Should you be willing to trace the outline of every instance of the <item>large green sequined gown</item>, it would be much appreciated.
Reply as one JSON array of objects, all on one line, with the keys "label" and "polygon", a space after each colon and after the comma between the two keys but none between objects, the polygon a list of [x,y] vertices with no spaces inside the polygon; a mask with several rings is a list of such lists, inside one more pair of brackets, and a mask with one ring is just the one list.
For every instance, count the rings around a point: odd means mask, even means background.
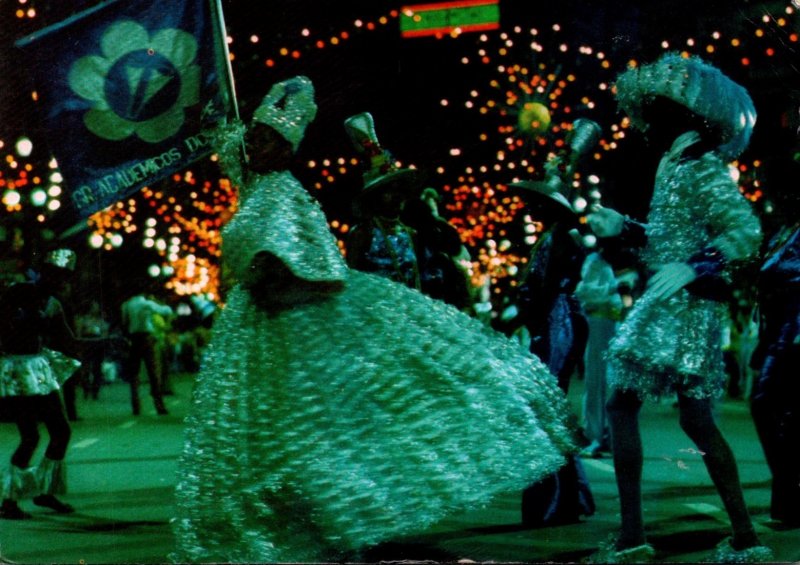
[{"label": "large green sequined gown", "polygon": [[239,210],[223,232],[225,256],[238,280],[246,280],[255,253],[266,250],[280,257],[296,275],[306,280],[343,281],[343,291],[270,313],[258,307],[244,285],[234,287],[217,321],[195,386],[179,473],[175,529],[178,561],[268,562],[317,561],[419,532],[452,512],[482,506],[498,493],[518,491],[562,465],[564,453],[572,450],[572,434],[564,419],[570,410],[554,379],[540,361],[509,340],[452,307],[377,276],[347,269],[319,206],[289,172],[281,172],[255,178]]}]

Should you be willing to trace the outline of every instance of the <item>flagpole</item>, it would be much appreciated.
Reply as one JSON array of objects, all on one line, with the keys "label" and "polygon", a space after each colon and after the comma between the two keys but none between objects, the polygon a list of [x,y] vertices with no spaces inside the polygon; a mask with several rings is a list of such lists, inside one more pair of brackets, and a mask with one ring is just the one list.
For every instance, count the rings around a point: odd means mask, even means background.
[{"label": "flagpole", "polygon": [[[224,62],[226,69],[226,75],[232,100],[232,105],[235,119],[239,121],[240,117],[234,79],[231,62],[227,41],[227,34],[224,22],[224,15],[222,7],[221,0],[211,0],[212,4],[212,17],[214,17],[218,28],[218,33],[221,39]],[[245,144],[243,138],[239,147],[242,164],[242,169],[241,174],[243,179],[245,174],[244,164],[248,162],[248,158]]]},{"label": "flagpole", "polygon": [[218,29],[217,30],[221,39],[222,49],[226,71],[225,73],[229,87],[230,94],[232,98],[232,105],[235,118],[239,119],[238,101],[237,99],[235,85],[228,47],[227,40],[227,34],[224,22],[224,17],[221,0],[210,0],[212,3],[212,9],[211,11]]}]

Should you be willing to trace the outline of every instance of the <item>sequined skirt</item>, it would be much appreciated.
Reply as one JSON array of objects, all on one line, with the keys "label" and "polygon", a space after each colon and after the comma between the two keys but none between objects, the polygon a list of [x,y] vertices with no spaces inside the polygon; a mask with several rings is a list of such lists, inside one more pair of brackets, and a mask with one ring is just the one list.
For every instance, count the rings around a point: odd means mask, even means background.
[{"label": "sequined skirt", "polygon": [[60,389],[61,385],[80,367],[80,362],[57,351],[45,348],[40,353],[24,355],[0,355],[0,397],[17,396],[44,395]]},{"label": "sequined skirt", "polygon": [[377,276],[351,271],[344,291],[331,298],[271,315],[259,310],[241,288],[234,288],[216,326],[195,387],[183,455],[180,460],[175,529],[178,561],[212,560],[230,562],[319,561],[349,551],[419,532],[450,513],[486,504],[496,493],[518,491],[563,465],[563,454],[574,450],[569,407],[555,380],[541,363],[516,344],[451,307]]},{"label": "sequined skirt", "polygon": [[618,389],[635,391],[642,397],[655,398],[678,391],[695,398],[708,398],[720,395],[724,389],[725,376],[722,355],[722,323],[726,316],[725,304],[696,297],[684,288],[677,293],[664,300],[656,300],[646,292],[637,302],[620,327],[609,348],[609,361],[612,367],[610,385]]}]

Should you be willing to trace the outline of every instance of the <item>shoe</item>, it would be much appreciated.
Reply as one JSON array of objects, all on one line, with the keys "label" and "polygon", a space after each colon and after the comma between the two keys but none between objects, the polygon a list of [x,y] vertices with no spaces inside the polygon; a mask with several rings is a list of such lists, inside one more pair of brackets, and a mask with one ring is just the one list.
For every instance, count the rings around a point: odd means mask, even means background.
[{"label": "shoe", "polygon": [[23,520],[32,518],[32,515],[20,509],[16,501],[7,499],[2,501],[2,506],[0,506],[0,518],[12,520]]},{"label": "shoe", "polygon": [[787,517],[775,518],[773,517],[771,520],[771,525],[772,529],[779,530],[787,530],[796,529],[800,528],[800,517],[793,517],[785,516]]},{"label": "shoe", "polygon": [[617,549],[616,544],[616,536],[612,536],[607,542],[601,544],[598,550],[582,561],[582,563],[595,564],[645,563],[651,562],[655,556],[655,549],[649,544],[645,544],[623,549]]},{"label": "shoe", "polygon": [[586,458],[591,458],[595,459],[604,457],[602,456],[609,451],[607,447],[603,446],[599,441],[593,440],[590,444],[582,449],[579,453],[579,457]]},{"label": "shoe", "polygon": [[169,414],[161,397],[154,397],[153,400],[154,404],[157,414],[161,415],[165,415]]},{"label": "shoe", "polygon": [[774,561],[774,556],[771,549],[763,545],[753,546],[738,550],[734,549],[731,544],[732,538],[726,538],[717,545],[715,549],[703,562],[718,563],[768,563]]},{"label": "shoe", "polygon": [[42,494],[33,498],[33,503],[38,506],[49,508],[60,514],[74,513],[74,509],[71,505],[61,502],[54,496],[50,494]]}]

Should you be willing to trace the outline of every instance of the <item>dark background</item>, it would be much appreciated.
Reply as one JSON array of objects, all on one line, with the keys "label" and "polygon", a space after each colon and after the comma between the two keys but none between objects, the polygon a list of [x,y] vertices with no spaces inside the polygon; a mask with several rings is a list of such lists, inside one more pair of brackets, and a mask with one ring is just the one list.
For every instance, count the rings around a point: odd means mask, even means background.
[{"label": "dark background", "polygon": [[[314,80],[321,110],[303,147],[308,154],[343,142],[341,122],[349,115],[368,109],[375,116],[380,135],[399,157],[415,163],[425,163],[437,149],[462,140],[469,131],[469,121],[453,119],[452,112],[442,112],[437,100],[459,93],[473,77],[467,76],[454,62],[473,34],[464,34],[462,42],[429,38],[401,39],[394,18],[379,32],[354,34],[346,46],[306,53],[294,63],[283,61],[273,70],[264,68],[264,53],[275,52],[275,46],[301,44],[298,31],[305,26],[314,32],[348,28],[356,17],[366,21],[400,7],[400,3],[384,0],[349,0],[329,4],[308,0],[272,0],[268,2],[222,0],[227,27],[236,40],[231,48],[236,56],[233,65],[242,116],[248,117],[271,83],[301,72]],[[581,42],[606,52],[618,67],[632,57],[645,62],[662,53],[661,40],[708,36],[713,29],[727,37],[751,35],[764,14],[781,16],[789,1],[769,2],[701,0],[639,1],[576,1],[542,2],[527,0],[501,0],[501,24],[545,28],[556,22],[563,24],[562,41],[572,44]],[[793,125],[797,120],[798,85],[797,50],[783,37],[775,37],[777,53],[769,63],[744,68],[738,64],[739,52],[715,54],[714,63],[750,90],[760,114],[753,142],[753,150],[785,155],[795,138]],[[26,86],[25,63],[10,46],[14,40],[98,3],[90,0],[30,1],[24,6],[34,6],[39,14],[32,20],[13,17],[17,0],[1,0],[0,137],[7,139],[24,132],[35,139],[42,136]],[[255,46],[244,40],[255,32],[262,39]]]},{"label": "dark background", "polygon": [[[271,84],[297,74],[306,74],[315,83],[320,110],[301,147],[297,163],[326,156],[354,156],[341,123],[350,115],[367,110],[374,115],[380,140],[398,158],[419,167],[431,179],[438,180],[429,168],[446,160],[455,170],[459,164],[448,156],[450,147],[463,147],[470,158],[490,163],[497,146],[476,141],[476,127],[483,126],[477,113],[440,106],[440,99],[464,100],[464,92],[487,81],[489,68],[457,64],[462,55],[475,52],[477,33],[464,34],[457,39],[401,38],[396,17],[373,32],[352,33],[354,20],[373,21],[403,4],[386,0],[348,0],[331,3],[308,0],[273,0],[266,2],[222,0],[234,60],[232,64],[241,116],[247,120]],[[687,37],[696,37],[699,45],[715,30],[723,34],[719,46],[728,45],[729,38],[742,37],[744,49],[719,48],[709,60],[750,91],[758,110],[758,122],[744,162],[753,156],[763,161],[760,181],[766,195],[758,205],[774,201],[777,212],[791,216],[797,213],[797,129],[800,124],[800,75],[796,44],[788,36],[798,30],[796,14],[785,28],[764,24],[762,17],[782,18],[791,0],[760,2],[742,0],[598,1],[562,1],[501,0],[501,29],[536,27],[546,48],[540,60],[557,59],[554,44],[587,45],[606,54],[612,65],[602,80],[610,80],[624,69],[629,59],[648,62],[664,52],[661,41],[683,50]],[[26,61],[12,47],[13,41],[98,3],[90,0],[27,0],[24,7],[36,7],[36,19],[14,17],[19,0],[0,0],[0,138],[8,142],[25,133],[37,144],[47,144],[47,135],[40,127],[30,95]],[[604,179],[604,203],[641,218],[646,213],[656,161],[641,138],[632,131],[620,148],[605,155],[595,171]],[[361,176],[352,171],[337,180],[336,190],[316,192],[330,217],[348,219],[351,201],[361,188]],[[319,49],[299,34],[306,27],[313,37],[326,38],[344,29],[351,30],[350,38],[337,47]],[[605,128],[620,119],[610,94],[591,116]],[[296,174],[309,187],[318,174],[299,167]],[[298,59],[276,55],[282,45],[299,50]],[[580,80],[594,80],[592,66],[580,67]],[[766,37],[754,40],[754,31],[763,27]],[[548,31],[555,22],[563,27],[557,35]],[[769,58],[762,53],[768,44],[776,50]],[[748,67],[739,63],[744,54],[753,60]],[[261,39],[255,45],[247,40],[254,33]],[[268,57],[277,61],[272,68],[264,64]],[[767,225],[778,216],[764,217]],[[704,55],[699,47],[690,52]]]}]

